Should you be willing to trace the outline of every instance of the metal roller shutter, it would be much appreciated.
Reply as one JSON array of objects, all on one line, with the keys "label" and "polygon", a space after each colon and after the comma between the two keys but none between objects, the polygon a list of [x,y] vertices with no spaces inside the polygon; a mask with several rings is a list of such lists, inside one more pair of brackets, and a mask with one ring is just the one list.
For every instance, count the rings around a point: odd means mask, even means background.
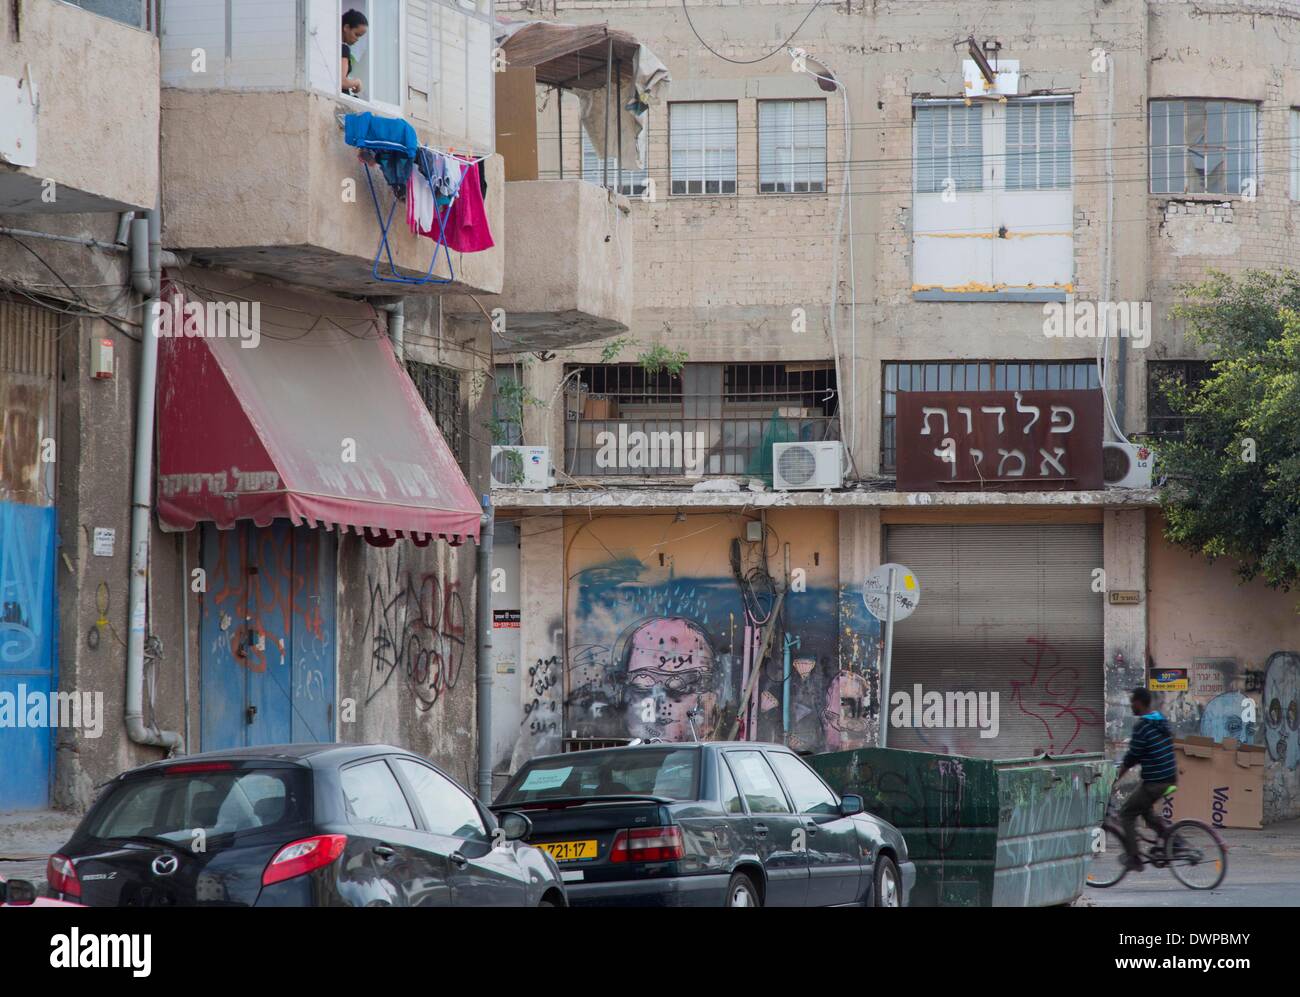
[{"label": "metal roller shutter", "polygon": [[961,717],[948,709],[943,727],[902,727],[890,723],[888,744],[893,747],[999,758],[1098,751],[1102,750],[1104,710],[1103,595],[1092,590],[1093,571],[1103,566],[1102,528],[1099,524],[891,526],[886,529],[888,560],[910,567],[921,585],[922,597],[916,613],[895,627],[890,694],[924,692],[955,693],[997,693],[997,736],[986,739],[970,719],[964,727],[952,724]]}]

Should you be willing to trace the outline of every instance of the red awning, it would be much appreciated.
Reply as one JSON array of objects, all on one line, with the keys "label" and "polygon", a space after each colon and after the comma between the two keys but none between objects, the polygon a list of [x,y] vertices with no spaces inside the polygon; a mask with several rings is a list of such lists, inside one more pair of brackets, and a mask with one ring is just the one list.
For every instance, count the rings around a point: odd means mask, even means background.
[{"label": "red awning", "polygon": [[172,288],[169,313],[161,319],[158,397],[158,511],[164,529],[188,530],[203,521],[225,529],[244,519],[263,526],[280,517],[302,524],[354,531],[382,544],[404,536],[423,544],[436,537],[455,543],[479,537],[481,508],[446,442],[387,339],[383,317],[370,304],[289,292],[210,271],[187,271]]}]

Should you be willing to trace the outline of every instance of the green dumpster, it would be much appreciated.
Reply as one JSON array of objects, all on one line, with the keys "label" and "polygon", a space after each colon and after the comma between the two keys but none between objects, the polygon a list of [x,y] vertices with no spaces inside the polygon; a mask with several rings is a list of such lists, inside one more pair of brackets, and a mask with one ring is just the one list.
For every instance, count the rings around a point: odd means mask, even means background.
[{"label": "green dumpster", "polygon": [[1115,766],[1100,753],[998,760],[883,748],[868,748],[812,756],[807,760],[838,792],[861,794],[868,811],[891,822],[903,834],[918,877],[910,902],[916,906],[1047,906],[1069,903],[1082,892],[1088,863],[1115,776]]}]

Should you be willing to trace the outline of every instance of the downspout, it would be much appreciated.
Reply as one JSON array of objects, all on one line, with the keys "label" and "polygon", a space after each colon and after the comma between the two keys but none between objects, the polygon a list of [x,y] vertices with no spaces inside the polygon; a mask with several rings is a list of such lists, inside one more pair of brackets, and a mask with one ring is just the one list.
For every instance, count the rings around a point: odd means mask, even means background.
[{"label": "downspout", "polygon": [[132,495],[131,536],[131,569],[128,597],[129,619],[128,629],[125,725],[130,740],[138,744],[168,748],[169,754],[185,753],[185,743],[181,733],[146,726],[144,718],[144,653],[150,544],[153,452],[155,425],[155,397],[158,361],[158,337],[153,334],[152,323],[160,305],[162,276],[161,209],[158,203],[153,210],[131,222],[131,276],[133,288],[145,298],[137,404]]},{"label": "downspout", "polygon": [[390,298],[372,298],[371,303],[377,308],[387,313],[387,325],[389,338],[399,363],[405,364],[404,349],[404,297],[392,297]]},{"label": "downspout", "polygon": [[476,614],[477,642],[476,687],[476,730],[478,745],[477,797],[485,803],[491,802],[492,784],[492,704],[491,700],[492,686],[491,658],[492,638],[492,574],[494,535],[494,513],[489,496],[483,495],[481,502],[483,510],[477,567],[478,587]]}]

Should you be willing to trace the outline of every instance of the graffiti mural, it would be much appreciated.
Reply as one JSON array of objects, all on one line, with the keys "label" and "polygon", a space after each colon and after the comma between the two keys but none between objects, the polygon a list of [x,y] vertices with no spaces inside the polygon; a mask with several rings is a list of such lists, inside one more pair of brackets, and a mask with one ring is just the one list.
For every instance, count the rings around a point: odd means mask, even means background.
[{"label": "graffiti mural", "polygon": [[[737,728],[741,738],[788,743],[801,750],[859,746],[867,736],[872,690],[861,666],[873,654],[874,634],[862,636],[862,659],[855,667],[841,662],[835,533],[834,516],[789,513],[785,518],[770,517],[770,538],[762,545],[739,546],[746,516],[712,514],[677,541],[661,517],[610,517],[577,524],[571,549],[564,733],[582,738],[638,738],[689,742],[693,728],[700,739],[721,739]],[[788,591],[780,617],[772,621],[776,587],[763,570],[778,570],[773,552],[782,550],[783,535],[792,539],[792,565],[802,566],[799,580]],[[768,655],[758,661],[764,636],[769,640]],[[663,538],[651,547],[643,547],[646,537]]]},{"label": "graffiti mural", "polygon": [[403,683],[420,711],[430,711],[458,682],[463,667],[466,649],[466,609],[458,581],[444,582],[435,572],[414,570],[404,564],[404,548],[399,544],[391,557],[381,559],[382,566],[367,577],[368,607],[360,644],[370,656],[365,701],[368,705],[396,678]]},{"label": "graffiti mural", "polygon": [[1272,654],[1266,663],[1262,702],[1263,708],[1264,738],[1270,759],[1287,769],[1296,769],[1300,764],[1300,655],[1284,652]]}]

